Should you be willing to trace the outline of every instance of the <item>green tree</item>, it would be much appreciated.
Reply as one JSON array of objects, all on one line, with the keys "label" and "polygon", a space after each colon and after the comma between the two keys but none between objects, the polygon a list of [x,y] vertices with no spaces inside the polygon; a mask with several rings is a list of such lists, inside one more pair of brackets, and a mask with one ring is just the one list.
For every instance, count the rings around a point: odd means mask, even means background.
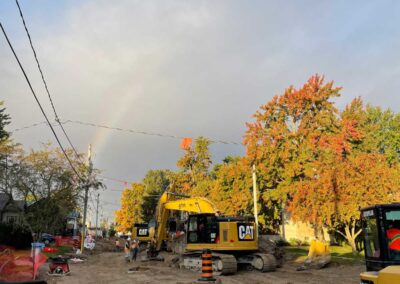
[{"label": "green tree", "polygon": [[180,170],[179,172],[170,176],[173,183],[172,189],[176,191],[195,196],[207,196],[211,185],[209,170],[212,163],[209,147],[211,141],[203,137],[198,137],[195,141],[194,145],[186,149],[184,155],[178,160],[177,165]]},{"label": "green tree", "polygon": [[211,174],[213,178],[212,186],[208,197],[213,201],[222,214],[231,216],[246,215],[252,214],[253,203],[252,200],[252,182],[251,169],[244,158],[228,156],[223,161],[223,163],[215,166]]},{"label": "green tree", "polygon": [[5,128],[10,122],[10,117],[9,115],[5,113],[5,108],[3,107],[4,103],[3,101],[0,101],[0,142],[1,142],[8,139],[10,135],[9,132],[6,131]]},{"label": "green tree", "polygon": [[172,171],[166,170],[150,170],[146,175],[142,181],[145,187],[145,190],[143,198],[142,211],[143,220],[148,223],[154,216],[159,197],[165,191],[166,191],[169,186],[170,182],[169,177]]}]

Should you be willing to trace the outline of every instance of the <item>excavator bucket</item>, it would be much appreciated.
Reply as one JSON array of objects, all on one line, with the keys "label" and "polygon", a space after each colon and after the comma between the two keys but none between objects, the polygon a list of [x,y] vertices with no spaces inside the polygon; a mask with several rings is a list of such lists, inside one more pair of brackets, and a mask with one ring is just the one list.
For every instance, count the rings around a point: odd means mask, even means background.
[{"label": "excavator bucket", "polygon": [[312,240],[310,246],[308,256],[304,263],[299,267],[296,269],[299,271],[305,270],[313,268],[316,269],[320,269],[326,267],[331,261],[331,255],[329,250],[329,246],[323,242],[318,240]]}]

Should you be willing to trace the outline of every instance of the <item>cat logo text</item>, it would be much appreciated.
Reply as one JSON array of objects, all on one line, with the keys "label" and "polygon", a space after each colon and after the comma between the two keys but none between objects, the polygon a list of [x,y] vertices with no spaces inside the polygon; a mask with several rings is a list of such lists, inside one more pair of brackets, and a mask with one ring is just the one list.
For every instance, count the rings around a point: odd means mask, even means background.
[{"label": "cat logo text", "polygon": [[138,236],[146,236],[150,235],[148,233],[148,229],[146,228],[138,228]]},{"label": "cat logo text", "polygon": [[254,225],[252,224],[248,224],[238,223],[238,237],[239,241],[253,241],[254,239]]}]

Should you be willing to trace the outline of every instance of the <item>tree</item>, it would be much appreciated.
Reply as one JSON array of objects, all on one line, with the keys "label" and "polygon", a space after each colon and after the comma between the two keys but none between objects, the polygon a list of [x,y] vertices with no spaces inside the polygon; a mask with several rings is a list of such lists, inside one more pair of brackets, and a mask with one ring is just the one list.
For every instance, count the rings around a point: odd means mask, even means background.
[{"label": "tree", "polygon": [[211,141],[203,137],[200,137],[195,140],[194,146],[188,147],[185,151],[184,155],[178,160],[177,165],[180,170],[179,172],[170,176],[173,182],[172,187],[175,191],[195,196],[207,196],[210,189],[210,181],[209,169],[212,163],[209,148]]},{"label": "tree", "polygon": [[301,88],[297,89],[290,85],[281,96],[276,96],[269,102],[261,107],[254,115],[256,122],[248,123],[244,141],[246,148],[246,158],[249,164],[255,164],[257,168],[259,187],[261,197],[261,212],[267,212],[262,216],[266,219],[264,223],[270,222],[276,230],[282,211],[286,204],[293,196],[294,184],[304,178],[307,172],[312,171],[312,162],[319,158],[319,145],[324,143],[339,132],[338,112],[331,99],[339,96],[340,87],[333,87],[333,82],[324,83],[324,77],[315,74]]},{"label": "tree", "polygon": [[0,100],[0,142],[2,142],[8,139],[10,135],[5,129],[5,126],[9,124],[10,122],[10,117],[9,115],[5,113],[5,108],[1,108],[4,104],[4,102]]},{"label": "tree", "polygon": [[222,214],[231,216],[246,215],[252,214],[252,209],[253,205],[252,200],[252,180],[251,171],[249,166],[244,158],[227,156],[223,161],[223,163],[215,166],[211,174],[213,178],[212,186],[208,197],[213,201]]},{"label": "tree", "polygon": [[[28,155],[24,155],[21,159],[16,161],[16,167],[15,176],[17,180],[14,186],[14,191],[18,197],[30,204],[27,209],[26,220],[35,232],[58,233],[64,229],[66,218],[69,212],[79,210],[80,206],[83,201],[83,191],[81,186],[81,182],[66,159],[62,151],[58,148],[54,148],[49,144],[44,144],[41,150],[31,150]],[[82,178],[86,175],[87,169],[85,165],[74,155],[72,149],[66,149],[67,154]],[[103,186],[96,178],[97,170],[94,169],[91,182],[92,188],[97,189]]]},{"label": "tree", "polygon": [[397,139],[391,139],[397,135],[391,131],[397,131],[395,117],[390,111],[383,112],[378,109],[370,107],[364,108],[361,99],[358,98],[352,101],[340,115],[338,119],[337,130],[319,140],[318,147],[318,155],[308,162],[308,171],[304,171],[304,177],[292,183],[291,197],[288,201],[288,209],[294,219],[306,221],[319,227],[326,225],[345,237],[356,254],[355,240],[361,231],[359,226],[360,218],[360,208],[379,203],[392,202],[398,194],[400,185],[398,181],[399,169],[398,159],[395,154]]},{"label": "tree", "polygon": [[168,170],[149,170],[146,175],[142,181],[145,187],[145,190],[143,198],[142,211],[143,220],[148,223],[154,217],[155,211],[159,198],[164,191],[166,191],[170,183],[169,176],[172,172]]},{"label": "tree", "polygon": [[399,179],[399,170],[398,166],[394,167],[388,165],[386,155],[378,154],[361,153],[350,155],[344,159],[333,158],[330,163],[326,161],[318,162],[314,178],[305,179],[297,184],[297,192],[289,203],[288,210],[292,213],[295,220],[307,220],[313,224],[326,225],[345,237],[355,253],[356,249],[355,241],[361,230],[358,225],[360,218],[360,209],[364,207],[376,204],[393,202],[394,198],[398,192],[400,184]]},{"label": "tree", "polygon": [[[64,154],[57,148],[52,148],[50,144],[44,144],[43,150],[32,150],[27,154],[19,147],[15,145],[9,144],[7,149],[7,168],[6,173],[7,179],[1,182],[2,186],[9,195],[12,200],[16,199],[23,200],[27,206],[25,214],[21,214],[24,218],[24,225],[29,227],[31,231],[39,235],[43,232],[50,233],[58,233],[64,229],[67,214],[78,209],[83,199],[80,185],[80,181],[65,158]],[[87,169],[73,153],[71,149],[66,149],[67,154],[81,176],[85,176]],[[94,170],[94,174],[92,178],[92,187],[97,188],[104,186],[96,179],[97,170]]]},{"label": "tree", "polygon": [[135,223],[142,223],[144,218],[142,209],[143,201],[143,197],[145,192],[145,188],[144,184],[140,183],[132,183],[130,188],[126,188],[122,193],[121,202],[121,208],[115,212],[116,229],[121,232],[128,232],[132,230]]}]

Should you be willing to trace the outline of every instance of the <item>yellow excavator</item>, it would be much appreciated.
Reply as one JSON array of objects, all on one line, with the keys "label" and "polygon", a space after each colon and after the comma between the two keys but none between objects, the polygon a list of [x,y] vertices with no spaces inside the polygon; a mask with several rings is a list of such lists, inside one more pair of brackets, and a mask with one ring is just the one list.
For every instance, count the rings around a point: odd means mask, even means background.
[{"label": "yellow excavator", "polygon": [[[277,265],[275,257],[271,254],[263,253],[259,251],[258,242],[258,234],[254,220],[254,218],[236,217],[228,217],[220,216],[214,204],[205,198],[184,196],[169,192],[164,192],[160,198],[156,210],[156,225],[154,237],[152,241],[153,250],[156,253],[148,254],[149,260],[156,259],[160,250],[164,247],[174,247],[174,251],[179,254],[176,260],[177,266],[196,270],[201,268],[201,261],[200,256],[203,249],[210,249],[213,253],[213,269],[216,274],[223,275],[236,273],[238,266],[246,266],[247,269],[255,269],[264,272],[276,270]],[[171,216],[180,215],[184,217],[182,222],[171,221]]]},{"label": "yellow excavator", "polygon": [[366,265],[367,271],[360,274],[360,284],[391,284],[400,283],[400,234],[396,234],[400,231],[400,203],[392,203],[366,207],[361,210],[362,226],[364,237],[364,248]]},{"label": "yellow excavator", "polygon": [[147,247],[147,244],[154,238],[155,230],[155,225],[154,221],[149,223],[135,223],[133,227],[132,234],[132,238],[135,239],[139,240],[141,250]]}]

